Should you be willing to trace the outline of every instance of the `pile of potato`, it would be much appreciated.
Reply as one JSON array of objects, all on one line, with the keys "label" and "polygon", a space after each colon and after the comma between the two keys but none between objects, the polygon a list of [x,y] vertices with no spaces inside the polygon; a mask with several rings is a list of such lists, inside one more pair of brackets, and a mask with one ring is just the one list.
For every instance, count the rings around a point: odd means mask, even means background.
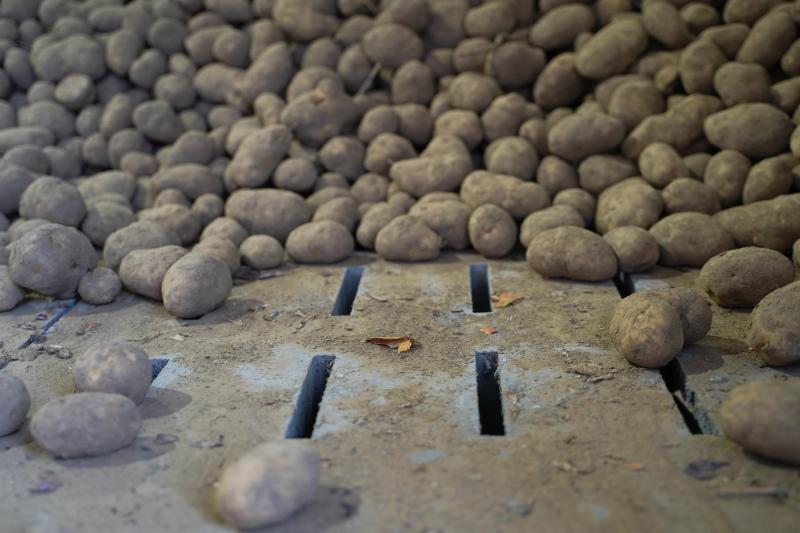
[{"label": "pile of potato", "polygon": [[657,265],[701,267],[715,255],[745,245],[789,254],[800,236],[800,62],[798,2],[763,1],[609,0],[374,0],[6,0],[0,10],[0,311],[14,308],[29,291],[60,298],[78,296],[92,304],[108,304],[124,289],[160,301],[178,318],[197,318],[224,303],[241,264],[256,269],[275,268],[287,257],[298,263],[337,263],[360,247],[393,261],[432,260],[443,250],[474,250],[488,258],[503,257],[522,247],[532,268],[544,276],[587,281],[608,280],[619,271],[640,272]]}]

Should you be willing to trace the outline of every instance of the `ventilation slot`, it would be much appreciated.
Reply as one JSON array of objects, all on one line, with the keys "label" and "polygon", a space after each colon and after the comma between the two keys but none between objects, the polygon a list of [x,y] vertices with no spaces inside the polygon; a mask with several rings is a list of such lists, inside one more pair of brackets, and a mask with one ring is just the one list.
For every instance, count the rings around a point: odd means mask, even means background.
[{"label": "ventilation slot", "polygon": [[287,438],[311,438],[320,406],[335,359],[333,355],[317,355],[312,358],[298,397],[294,413],[288,425],[285,436]]},{"label": "ventilation slot", "polygon": [[482,435],[505,435],[500,384],[498,373],[498,353],[494,351],[478,351],[475,355],[475,365],[477,377],[477,390],[480,425]]},{"label": "ventilation slot", "polygon": [[485,264],[472,264],[470,267],[470,283],[472,302],[472,308],[474,313],[487,313],[492,311],[490,296],[490,290],[488,276],[488,266]]},{"label": "ventilation slot", "polygon": [[334,316],[350,315],[352,312],[353,304],[357,294],[359,286],[364,270],[364,266],[352,266],[346,268],[338,294],[331,313]]}]

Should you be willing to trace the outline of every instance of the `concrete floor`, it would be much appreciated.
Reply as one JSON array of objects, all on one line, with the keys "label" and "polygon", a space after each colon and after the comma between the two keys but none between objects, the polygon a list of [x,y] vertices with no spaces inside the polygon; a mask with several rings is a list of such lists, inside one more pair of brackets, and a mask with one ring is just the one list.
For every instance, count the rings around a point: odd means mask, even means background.
[{"label": "concrete floor", "polygon": [[[44,343],[78,353],[101,339],[139,342],[153,358],[169,358],[142,406],[145,427],[132,446],[105,457],[55,461],[31,442],[26,428],[0,441],[0,530],[4,532],[160,531],[227,532],[209,502],[222,465],[262,441],[283,438],[298,403],[311,406],[298,396],[314,355],[335,356],[311,437],[323,459],[323,482],[315,501],[286,522],[267,531],[450,531],[682,531],[796,531],[800,518],[800,469],[753,457],[716,434],[715,410],[730,388],[749,379],[797,379],[800,369],[765,368],[743,345],[749,314],[716,308],[711,332],[663,373],[632,367],[611,348],[606,328],[619,293],[613,284],[585,284],[542,279],[523,262],[451,254],[427,264],[391,264],[359,253],[344,265],[284,267],[277,276],[237,286],[224,307],[197,321],[176,321],[159,304],[126,294],[107,307],[76,305],[47,333]],[[51,398],[71,392],[71,362],[33,346],[16,349],[64,304],[39,299],[0,316],[0,336],[9,371],[25,380],[35,409]],[[507,289],[524,297],[514,305],[487,313],[472,313],[469,264],[488,263],[491,293]],[[330,316],[347,265],[366,267],[350,315]],[[497,352],[504,436],[480,434],[500,427],[500,411],[491,394],[499,389],[491,370],[481,378],[481,418],[477,391],[476,352]],[[635,287],[693,286],[697,273],[662,269],[633,278]],[[405,354],[362,342],[368,336],[403,336],[415,338],[413,349]],[[322,380],[308,380],[307,392],[321,393]],[[495,335],[480,331],[494,326]]]}]

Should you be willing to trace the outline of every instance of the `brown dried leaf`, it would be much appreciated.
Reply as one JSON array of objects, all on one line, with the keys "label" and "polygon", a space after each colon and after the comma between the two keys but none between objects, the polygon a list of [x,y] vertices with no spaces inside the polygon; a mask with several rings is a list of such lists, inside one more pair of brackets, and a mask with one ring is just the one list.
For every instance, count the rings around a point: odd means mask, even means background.
[{"label": "brown dried leaf", "polygon": [[411,348],[413,346],[414,340],[407,336],[401,336],[397,337],[371,337],[364,340],[364,342],[389,347],[397,350],[398,353],[408,352]]},{"label": "brown dried leaf", "polygon": [[509,306],[522,299],[523,299],[523,296],[506,290],[501,290],[496,294],[491,297],[492,302],[495,308],[504,308]]},{"label": "brown dried leaf", "polygon": [[481,332],[490,335],[494,334],[498,331],[496,327],[485,327],[480,329]]}]

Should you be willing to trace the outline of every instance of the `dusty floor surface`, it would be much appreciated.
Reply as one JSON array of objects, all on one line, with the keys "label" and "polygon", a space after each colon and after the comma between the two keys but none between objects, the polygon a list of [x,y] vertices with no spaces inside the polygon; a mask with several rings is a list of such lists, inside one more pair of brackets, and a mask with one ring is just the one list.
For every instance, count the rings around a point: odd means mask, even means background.
[{"label": "dusty floor surface", "polygon": [[[432,264],[387,264],[363,253],[346,264],[366,266],[350,315],[330,316],[347,265],[281,268],[280,275],[237,286],[226,306],[197,321],[176,321],[160,305],[126,294],[107,307],[75,305],[38,343],[18,350],[65,302],[31,301],[0,317],[1,365],[27,382],[35,410],[50,398],[71,392],[71,364],[63,350],[76,354],[99,340],[138,341],[152,357],[169,359],[143,404],[144,428],[132,446],[105,457],[55,461],[30,441],[27,429],[0,440],[0,529],[3,533],[108,531],[201,532],[228,531],[210,507],[212,489],[222,466],[261,441],[283,438],[313,355],[336,356],[311,437],[323,457],[323,481],[315,501],[286,522],[264,531],[447,531],[660,531],[703,532],[796,531],[800,520],[800,469],[746,455],[734,444],[716,435],[715,411],[728,389],[749,379],[798,379],[800,368],[768,369],[743,344],[749,314],[716,308],[712,331],[664,373],[632,367],[611,348],[606,328],[619,293],[613,284],[586,284],[543,280],[521,261],[488,261],[491,292],[512,291],[524,299],[489,313],[472,313],[469,264],[487,262],[481,257],[449,255]],[[480,435],[475,352],[497,350],[504,436]],[[636,288],[693,285],[697,273],[662,270],[633,279]],[[414,349],[404,354],[362,342],[367,336],[413,336]],[[486,419],[498,425],[500,413],[488,403]]]}]

